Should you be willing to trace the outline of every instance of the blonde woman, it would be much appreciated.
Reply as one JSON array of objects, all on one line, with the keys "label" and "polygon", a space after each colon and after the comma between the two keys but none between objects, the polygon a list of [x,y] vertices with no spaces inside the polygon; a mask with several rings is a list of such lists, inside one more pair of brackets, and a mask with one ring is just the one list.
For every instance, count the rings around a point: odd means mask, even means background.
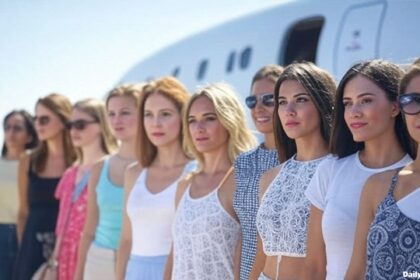
[{"label": "blonde woman", "polygon": [[138,111],[142,85],[135,84],[118,86],[109,93],[106,102],[106,106],[108,114],[108,119],[116,137],[121,143],[117,153],[97,163],[93,166],[88,185],[88,202],[87,217],[81,241],[75,279],[115,279],[115,260],[121,232],[122,222],[124,193],[123,189],[124,179],[124,173],[127,166],[136,161],[135,155],[138,120]]},{"label": "blonde woman", "polygon": [[[186,107],[183,119],[184,125],[185,145],[199,162],[199,170],[179,183],[176,198],[177,210],[173,226],[173,250],[168,262],[165,273],[165,279],[234,279],[234,265],[239,263],[239,256],[235,253],[240,240],[240,226],[233,208],[233,197],[235,190],[235,183],[232,164],[239,153],[250,149],[256,145],[255,140],[245,124],[244,112],[232,89],[224,84],[214,84],[201,89],[193,95]],[[236,266],[235,273],[240,272]]]}]

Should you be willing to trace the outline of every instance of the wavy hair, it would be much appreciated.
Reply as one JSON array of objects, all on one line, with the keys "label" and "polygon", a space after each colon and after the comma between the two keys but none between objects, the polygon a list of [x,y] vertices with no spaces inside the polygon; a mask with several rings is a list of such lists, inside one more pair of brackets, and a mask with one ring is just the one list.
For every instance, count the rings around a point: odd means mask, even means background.
[{"label": "wavy hair", "polygon": [[222,125],[227,131],[229,136],[228,143],[228,158],[232,164],[240,152],[241,153],[249,150],[256,146],[256,139],[255,138],[246,125],[244,112],[235,92],[232,87],[224,83],[214,83],[201,88],[193,94],[186,106],[183,116],[184,144],[185,150],[190,152],[199,163],[202,168],[204,161],[203,155],[195,147],[189,130],[188,117],[192,104],[199,98],[204,97],[209,99],[213,105],[218,119]]}]

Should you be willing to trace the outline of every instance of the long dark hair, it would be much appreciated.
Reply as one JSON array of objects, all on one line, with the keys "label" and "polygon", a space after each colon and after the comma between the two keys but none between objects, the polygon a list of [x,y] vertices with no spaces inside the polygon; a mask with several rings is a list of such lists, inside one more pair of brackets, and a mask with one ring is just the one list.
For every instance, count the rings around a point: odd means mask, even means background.
[{"label": "long dark hair", "polygon": [[[344,106],[343,101],[344,89],[348,82],[357,76],[360,75],[368,79],[384,91],[387,99],[391,102],[396,102],[398,97],[398,88],[399,82],[403,74],[403,70],[397,65],[388,61],[378,60],[369,60],[354,64],[345,74],[338,85],[336,96],[332,136],[330,143],[330,152],[342,158],[364,149],[364,142],[354,142],[352,134],[345,121],[344,116]],[[412,146],[410,142],[410,138],[401,113],[396,116],[394,130],[400,144],[404,151],[413,157],[414,153]]]},{"label": "long dark hair", "polygon": [[[3,128],[5,128],[6,124],[10,117],[15,116],[13,115],[18,115],[23,116],[25,129],[27,133],[31,140],[25,145],[25,149],[32,149],[36,147],[38,143],[38,140],[35,128],[33,123],[33,119],[30,113],[25,110],[21,109],[22,110],[14,110],[10,112],[4,117],[3,122]],[[6,145],[4,141],[2,149],[1,154],[2,157],[6,157],[8,152],[7,146]]]},{"label": "long dark hair", "polygon": [[293,156],[297,151],[295,140],[288,137],[285,132],[281,124],[278,114],[278,100],[280,87],[283,82],[287,80],[293,80],[302,85],[310,96],[319,113],[321,120],[321,134],[323,139],[328,143],[330,136],[330,132],[332,120],[333,104],[333,97],[335,90],[335,82],[329,73],[310,62],[301,62],[299,63],[293,63],[287,66],[282,73],[276,83],[274,93],[275,106],[274,109],[274,126],[276,147],[278,151],[279,160],[282,162]]}]

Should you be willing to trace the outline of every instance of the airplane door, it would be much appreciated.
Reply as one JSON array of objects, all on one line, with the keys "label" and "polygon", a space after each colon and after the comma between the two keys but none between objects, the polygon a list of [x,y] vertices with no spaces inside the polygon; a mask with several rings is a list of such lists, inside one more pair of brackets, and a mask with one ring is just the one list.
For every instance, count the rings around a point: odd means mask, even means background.
[{"label": "airplane door", "polygon": [[334,62],[334,73],[337,78],[341,78],[350,66],[359,61],[367,59],[378,58],[378,44],[381,31],[382,23],[385,11],[385,4],[382,2],[370,4],[353,6],[346,11],[342,20],[339,30],[335,47]]}]

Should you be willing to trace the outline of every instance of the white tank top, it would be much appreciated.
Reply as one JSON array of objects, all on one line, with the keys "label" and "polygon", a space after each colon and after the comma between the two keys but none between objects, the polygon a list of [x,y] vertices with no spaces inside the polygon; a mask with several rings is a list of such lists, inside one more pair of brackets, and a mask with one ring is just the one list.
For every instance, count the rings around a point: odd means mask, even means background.
[{"label": "white tank top", "polygon": [[191,161],[185,167],[180,177],[159,193],[151,193],[146,186],[147,168],[142,170],[132,190],[129,195],[127,202],[127,213],[131,222],[132,234],[132,245],[131,254],[142,256],[160,256],[169,254],[172,242],[171,228],[175,212],[175,195],[178,182],[188,173],[195,169],[196,163]]},{"label": "white tank top", "polygon": [[185,192],[180,202],[176,213],[173,227],[174,247],[174,260],[172,278],[173,280],[192,279],[225,280],[234,279],[233,266],[233,260],[236,246],[240,233],[240,228],[239,224],[223,207],[218,197],[218,190],[220,186],[205,196],[198,198],[192,198],[190,195],[190,185]]}]

